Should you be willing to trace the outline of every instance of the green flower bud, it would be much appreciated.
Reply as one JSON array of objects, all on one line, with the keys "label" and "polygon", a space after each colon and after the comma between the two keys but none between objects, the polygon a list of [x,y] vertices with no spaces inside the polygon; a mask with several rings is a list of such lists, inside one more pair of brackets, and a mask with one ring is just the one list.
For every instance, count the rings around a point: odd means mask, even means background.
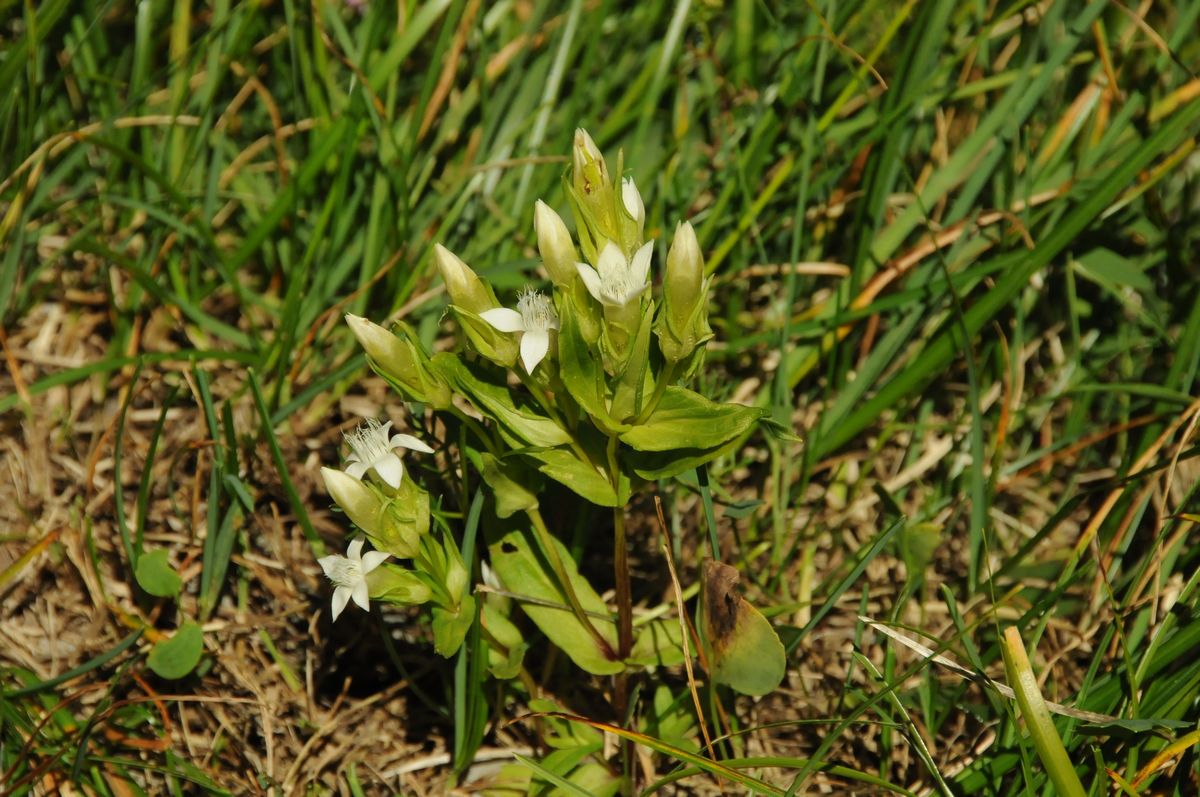
[{"label": "green flower bud", "polygon": [[644,238],[645,208],[641,195],[632,178],[625,178],[621,184],[621,202],[624,212],[621,219],[621,231],[623,248],[629,253],[635,251],[643,244]]},{"label": "green flower bud", "polygon": [[578,260],[576,248],[567,227],[559,215],[539,199],[535,205],[534,219],[539,251],[548,274],[555,285],[566,288],[576,280],[576,264]]},{"label": "green flower bud", "polygon": [[365,575],[371,599],[402,605],[416,605],[428,602],[432,596],[432,591],[414,572],[396,565],[385,564]]},{"label": "green flower bud", "polygon": [[664,307],[659,331],[660,347],[666,359],[672,362],[681,362],[713,335],[707,321],[706,303],[708,282],[704,277],[704,262],[694,230],[688,222],[682,222],[678,226],[668,254],[663,293]]},{"label": "green flower bud", "polygon": [[576,129],[573,151],[573,168],[571,185],[568,191],[576,218],[576,230],[585,256],[592,260],[605,240],[625,241],[619,233],[617,210],[621,203],[620,188],[613,185],[604,158],[589,135],[583,129]]},{"label": "green flower bud", "polygon": [[414,344],[409,334],[398,335],[364,318],[347,313],[345,319],[378,373],[405,390],[412,399],[426,403],[438,409],[449,408],[452,395],[449,385],[443,377],[430,369],[427,356]]},{"label": "green flower bud", "polygon": [[610,182],[604,158],[590,135],[583,128],[576,128],[573,149],[574,185],[585,196],[595,193],[608,187]]},{"label": "green flower bud", "polygon": [[[403,480],[395,498],[387,500],[375,489],[342,471],[323,466],[321,473],[327,490],[332,498],[354,524],[364,531],[377,549],[401,558],[411,558],[417,551],[421,536],[428,531],[428,495],[414,486],[411,479]],[[411,515],[404,518],[396,508],[402,503],[412,506]]]},{"label": "green flower bud", "polygon": [[345,320],[366,353],[380,369],[398,380],[417,369],[417,364],[411,352],[400,338],[381,326],[362,317],[346,313]]},{"label": "green flower bud", "polygon": [[475,272],[454,254],[440,244],[435,244],[435,260],[452,303],[475,314],[479,314],[497,306],[491,294]]},{"label": "green flower bud", "polygon": [[669,309],[668,322],[677,333],[681,333],[689,326],[695,308],[704,298],[704,264],[698,241],[691,225],[685,221],[678,225],[668,253],[664,286],[664,297]]},{"label": "green flower bud", "polygon": [[460,605],[469,594],[470,582],[469,573],[454,541],[447,534],[446,541],[446,561],[445,586],[453,606]]},{"label": "green flower bud", "polygon": [[372,536],[380,534],[384,529],[384,504],[378,495],[366,484],[342,471],[322,466],[321,472],[327,491],[336,503],[354,524]]}]

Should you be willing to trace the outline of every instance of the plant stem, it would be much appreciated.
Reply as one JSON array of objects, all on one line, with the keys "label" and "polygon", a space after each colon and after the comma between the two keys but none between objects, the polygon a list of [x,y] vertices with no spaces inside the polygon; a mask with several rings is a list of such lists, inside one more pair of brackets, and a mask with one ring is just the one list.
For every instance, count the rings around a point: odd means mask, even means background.
[{"label": "plant stem", "polygon": [[605,656],[613,660],[620,658],[606,638],[599,632],[582,606],[545,522],[538,509],[535,507],[525,511],[531,521],[540,547],[556,576],[571,609],[580,622],[593,638],[599,648]]},{"label": "plant stem", "polygon": [[[613,508],[614,536],[614,568],[616,599],[618,611],[618,654],[622,660],[630,655],[633,643],[632,620],[632,602],[624,510],[624,506],[618,506]],[[609,438],[608,453],[610,476],[615,494],[620,495],[620,472],[617,452],[620,440],[615,435]]]},{"label": "plant stem", "polygon": [[550,419],[562,429],[570,437],[569,444],[575,454],[580,461],[594,465],[593,460],[583,448],[573,431],[572,427],[568,426],[559,412],[547,399],[541,387],[537,385],[531,376],[517,371],[518,377],[532,395],[534,399]]},{"label": "plant stem", "polygon": [[643,407],[637,418],[635,423],[640,424],[645,422],[658,406],[666,390],[674,380],[678,363],[674,362],[668,362],[657,383],[650,399]]},{"label": "plant stem", "polygon": [[476,419],[468,415],[459,408],[451,405],[450,409],[451,413],[463,423],[467,428],[471,430],[490,453],[497,456],[501,453],[493,438],[485,427]]}]

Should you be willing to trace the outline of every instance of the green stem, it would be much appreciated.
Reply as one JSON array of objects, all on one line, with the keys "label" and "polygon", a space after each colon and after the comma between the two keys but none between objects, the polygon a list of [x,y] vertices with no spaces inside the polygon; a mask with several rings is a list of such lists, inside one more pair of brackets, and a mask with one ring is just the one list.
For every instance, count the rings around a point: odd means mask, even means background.
[{"label": "green stem", "polygon": [[468,415],[459,408],[451,405],[450,410],[463,424],[473,432],[492,455],[497,456],[501,453],[495,441],[486,428],[476,419]]},{"label": "green stem", "polygon": [[618,656],[607,639],[603,637],[593,623],[580,602],[546,524],[538,509],[534,507],[525,511],[531,521],[538,543],[558,580],[572,612],[592,637],[604,655],[613,660],[617,660]]},{"label": "green stem", "polygon": [[594,461],[582,447],[572,429],[564,421],[562,416],[547,399],[541,387],[534,382],[531,376],[517,370],[518,377],[532,395],[536,401],[550,419],[566,432],[569,438],[569,444],[575,454],[580,461],[595,466]]},{"label": "green stem", "polygon": [[659,378],[649,402],[645,404],[635,423],[640,424],[644,423],[658,406],[666,390],[674,380],[678,364],[677,362],[668,362],[666,368]]}]

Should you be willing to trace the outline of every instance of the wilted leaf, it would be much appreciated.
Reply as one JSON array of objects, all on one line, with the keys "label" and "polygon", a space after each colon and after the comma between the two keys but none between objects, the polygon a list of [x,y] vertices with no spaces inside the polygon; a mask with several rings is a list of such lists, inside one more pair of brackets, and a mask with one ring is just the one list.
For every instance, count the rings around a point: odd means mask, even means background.
[{"label": "wilted leaf", "polygon": [[783,646],[769,621],[743,598],[737,589],[740,578],[735,568],[712,560],[704,562],[701,606],[702,626],[713,682],[727,685],[745,695],[764,695],[778,687],[786,672],[786,656]]}]

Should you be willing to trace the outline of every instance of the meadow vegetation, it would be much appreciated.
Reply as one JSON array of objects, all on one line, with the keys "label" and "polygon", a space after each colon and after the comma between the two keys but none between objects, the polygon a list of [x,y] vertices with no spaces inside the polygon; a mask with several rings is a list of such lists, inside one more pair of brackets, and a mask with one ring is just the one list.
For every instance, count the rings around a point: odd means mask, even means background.
[{"label": "meadow vegetation", "polygon": [[[1200,2],[697,2],[618,4],[605,1],[195,2],[0,2],[0,794],[953,794],[1196,794],[1200,787],[1200,447],[1200,152]],[[586,606],[541,606],[484,571],[500,478],[470,409],[411,393],[364,355],[346,314],[395,327],[424,354],[464,352],[464,314],[449,305],[439,244],[462,259],[510,309],[524,286],[558,283],[534,226],[536,200],[555,208],[571,228],[572,145],[585,127],[614,174],[637,184],[652,284],[641,300],[658,302],[678,221],[690,220],[709,284],[703,363],[657,371],[706,397],[762,418],[679,469],[648,470],[621,517],[550,482],[534,491],[568,566],[596,587]],[[321,467],[341,467],[362,419],[390,420],[431,447],[404,457],[405,484],[421,484],[447,574],[461,556],[470,610],[447,620],[467,599],[353,606],[347,585],[336,622],[321,558],[346,551],[351,518],[334,507]],[[701,662],[656,652],[636,667],[579,664],[537,609],[620,628],[686,628],[711,554],[737,570],[741,595],[770,621],[787,656],[782,684],[762,695],[738,694]],[[514,351],[496,388],[535,397],[539,388]],[[504,602],[506,627],[477,623],[484,599]],[[622,522],[630,593],[612,537]]]}]

